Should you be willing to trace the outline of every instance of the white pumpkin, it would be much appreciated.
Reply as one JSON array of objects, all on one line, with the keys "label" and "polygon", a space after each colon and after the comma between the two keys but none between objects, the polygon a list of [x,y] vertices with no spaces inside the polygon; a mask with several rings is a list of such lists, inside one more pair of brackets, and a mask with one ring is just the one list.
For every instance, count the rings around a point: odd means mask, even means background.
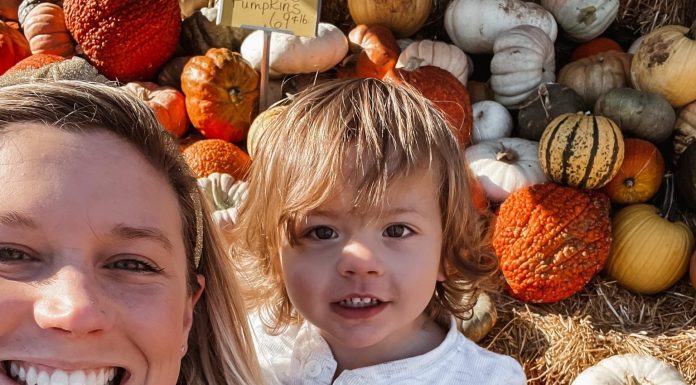
[{"label": "white pumpkin", "polygon": [[551,40],[555,41],[558,30],[557,24],[552,14],[541,6],[537,4],[520,0],[452,0],[445,11],[444,24],[447,33],[453,43],[468,53],[477,54],[489,54],[493,52],[493,44],[497,36],[501,33],[519,25],[532,25],[540,28],[549,36]]},{"label": "white pumpkin", "polygon": [[510,136],[513,129],[513,120],[511,115],[507,108],[497,102],[488,100],[484,100],[472,104],[473,118],[473,125],[471,134],[471,138],[473,145],[482,141],[497,139]]},{"label": "white pumpkin", "polygon": [[583,42],[588,41],[602,34],[615,20],[619,10],[619,0],[541,0],[541,5],[553,14],[558,24],[572,40]]},{"label": "white pumpkin", "polygon": [[571,385],[639,385],[643,384],[658,385],[687,385],[682,375],[673,367],[654,357],[635,354],[626,354],[624,355],[616,355],[602,360],[595,365],[585,370],[578,375]]},{"label": "white pumpkin", "polygon": [[[439,67],[448,71],[454,75],[463,85],[467,85],[467,79],[470,74],[469,69],[469,58],[461,49],[454,45],[439,41],[425,40],[420,40],[412,43],[400,53],[396,66],[398,68],[406,67],[408,63],[416,60],[420,66],[425,66],[430,65]],[[408,68],[413,68],[410,64]]]},{"label": "white pumpkin", "polygon": [[491,75],[490,82],[496,101],[508,107],[513,107],[524,101],[531,93],[535,92],[541,83],[555,82],[555,51],[553,41],[539,28],[529,25],[518,26],[500,34],[494,41],[494,55],[490,64]]},{"label": "white pumpkin", "polygon": [[481,292],[478,296],[477,301],[470,312],[471,318],[462,320],[459,325],[459,331],[469,339],[475,342],[478,342],[484,338],[491,330],[497,321],[497,311],[489,295],[485,292]]},{"label": "white pumpkin", "polygon": [[627,52],[631,54],[635,54],[639,48],[646,35],[642,35],[637,38],[637,39],[633,41],[629,48]]},{"label": "white pumpkin", "polygon": [[213,221],[218,228],[222,231],[223,235],[232,229],[236,221],[238,210],[246,198],[248,187],[248,182],[244,181],[237,181],[229,174],[216,172],[202,178],[197,179],[198,185],[205,199],[213,211],[212,216]]},{"label": "white pumpkin", "polygon": [[[344,33],[334,25],[327,23],[318,23],[317,37],[305,37],[275,32],[271,33],[269,52],[269,76],[274,77],[280,77],[284,75],[319,72],[327,71],[335,66],[344,59],[348,52],[349,47],[348,40]],[[240,50],[242,55],[256,70],[260,70],[263,51],[264,30],[256,30],[247,36],[242,43]]]},{"label": "white pumpkin", "polygon": [[476,176],[488,199],[494,202],[502,202],[512,193],[524,187],[535,184],[547,182],[548,180],[540,166],[538,155],[538,142],[517,138],[502,138],[495,140],[485,141],[469,146],[465,151],[466,160],[472,172]]}]

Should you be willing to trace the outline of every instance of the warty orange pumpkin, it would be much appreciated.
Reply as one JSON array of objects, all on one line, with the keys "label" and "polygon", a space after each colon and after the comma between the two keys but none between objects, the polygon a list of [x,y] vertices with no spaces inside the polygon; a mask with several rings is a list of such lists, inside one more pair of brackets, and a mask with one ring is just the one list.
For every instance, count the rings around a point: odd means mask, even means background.
[{"label": "warty orange pumpkin", "polygon": [[12,67],[8,69],[6,73],[10,73],[14,71],[18,71],[32,69],[36,69],[44,66],[50,64],[59,62],[67,60],[66,58],[61,56],[49,54],[33,54],[23,59],[18,62]]},{"label": "warty orange pumpkin", "polygon": [[205,139],[196,141],[188,146],[182,152],[182,156],[197,178],[206,177],[213,173],[225,173],[230,175],[236,180],[241,180],[246,178],[251,162],[247,153],[234,144],[218,139]]},{"label": "warty orange pumpkin", "polygon": [[513,193],[502,203],[494,227],[493,245],[500,262],[500,268],[513,296],[527,302],[554,302],[562,300],[582,289],[589,280],[602,269],[608,256],[611,242],[610,203],[606,195],[598,191],[584,191],[551,183],[546,183],[523,188]]}]

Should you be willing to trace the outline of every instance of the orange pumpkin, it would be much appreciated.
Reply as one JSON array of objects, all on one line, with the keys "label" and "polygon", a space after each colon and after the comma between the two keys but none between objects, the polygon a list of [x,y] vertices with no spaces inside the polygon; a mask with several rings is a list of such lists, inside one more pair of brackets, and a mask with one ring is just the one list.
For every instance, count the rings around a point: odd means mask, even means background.
[{"label": "orange pumpkin", "polygon": [[500,268],[512,294],[523,301],[546,303],[560,301],[581,290],[590,279],[603,268],[610,251],[611,237],[610,202],[606,195],[596,190],[584,191],[551,183],[546,183],[523,188],[511,194],[501,205],[494,227],[493,245],[500,262]]},{"label": "orange pumpkin", "polygon": [[349,76],[363,78],[373,78],[382,79],[387,72],[395,67],[400,51],[399,47],[393,34],[388,28],[380,25],[359,25],[350,31],[348,36],[350,43],[359,47],[359,52],[354,67],[343,71],[340,76]]},{"label": "orange pumpkin", "polygon": [[0,21],[0,76],[4,73],[18,62],[23,59],[31,55],[28,42],[22,33],[18,29],[17,23],[13,22],[7,22]]},{"label": "orange pumpkin", "polygon": [[75,40],[80,46],[88,59],[104,76],[124,82],[148,79],[164,64],[175,51],[181,28],[181,20],[178,0],[101,1],[87,0],[64,0],[64,7],[66,26]]},{"label": "orange pumpkin", "polygon": [[463,146],[471,144],[471,131],[473,123],[473,113],[467,89],[457,78],[448,71],[434,66],[424,66],[413,69],[408,66],[401,68],[396,68],[388,72],[383,79],[388,81],[408,83],[418,90],[437,107],[442,111],[455,135]]},{"label": "orange pumpkin", "polygon": [[187,132],[189,121],[186,111],[185,96],[173,87],[163,86],[150,82],[131,82],[122,87],[128,91],[137,96],[147,104],[153,111],[158,120],[166,130],[177,138],[181,137]]},{"label": "orange pumpkin", "polygon": [[188,146],[182,151],[182,155],[186,163],[197,177],[206,177],[214,172],[230,174],[236,180],[240,180],[246,178],[251,162],[249,156],[241,149],[232,143],[217,139],[204,139],[196,141]]},{"label": "orange pumpkin", "polygon": [[17,62],[14,66],[7,70],[8,74],[14,71],[18,71],[32,69],[36,69],[44,66],[50,64],[60,62],[66,60],[66,58],[61,56],[49,54],[34,54]]},{"label": "orange pumpkin", "polygon": [[604,37],[599,37],[578,45],[572,52],[570,61],[574,61],[603,52],[610,51],[615,51],[624,52],[624,49],[614,40]]},{"label": "orange pumpkin", "polygon": [[193,125],[207,138],[213,138],[236,142],[244,140],[246,136],[259,100],[259,76],[249,63],[238,53],[225,48],[212,48],[203,56],[193,56],[184,67],[181,77],[182,90],[186,96],[186,109]]},{"label": "orange pumpkin", "polygon": [[654,196],[661,184],[665,171],[665,165],[663,157],[657,147],[648,141],[636,138],[625,138],[624,143],[624,159],[617,173],[604,188],[607,194],[614,203],[629,204],[645,202]]},{"label": "orange pumpkin", "polygon": [[7,20],[18,21],[18,7],[22,0],[0,0],[0,20]]},{"label": "orange pumpkin", "polygon": [[70,57],[74,54],[74,43],[66,27],[63,8],[58,5],[50,3],[41,3],[31,10],[24,20],[23,28],[25,36],[28,39],[31,51],[35,54],[39,53]]}]

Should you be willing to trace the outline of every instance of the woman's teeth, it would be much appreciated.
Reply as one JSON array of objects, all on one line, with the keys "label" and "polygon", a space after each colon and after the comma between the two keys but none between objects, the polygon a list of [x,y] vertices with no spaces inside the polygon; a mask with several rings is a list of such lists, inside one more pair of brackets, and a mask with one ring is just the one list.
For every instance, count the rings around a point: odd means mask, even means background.
[{"label": "woman's teeth", "polygon": [[377,305],[381,303],[378,299],[372,298],[366,297],[368,298],[359,298],[355,297],[357,298],[352,298],[344,299],[338,302],[339,306],[355,308],[359,308],[373,306]]},{"label": "woman's teeth", "polygon": [[109,368],[69,371],[57,369],[46,371],[42,369],[38,369],[31,365],[24,363],[11,362],[10,367],[10,373],[11,377],[21,384],[32,385],[113,385],[114,379],[117,373],[117,368]]}]

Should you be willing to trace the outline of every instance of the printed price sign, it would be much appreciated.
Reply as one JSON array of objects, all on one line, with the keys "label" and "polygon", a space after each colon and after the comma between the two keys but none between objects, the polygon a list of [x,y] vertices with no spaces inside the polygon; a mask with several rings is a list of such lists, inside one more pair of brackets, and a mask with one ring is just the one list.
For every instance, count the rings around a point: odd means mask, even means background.
[{"label": "printed price sign", "polygon": [[321,0],[218,0],[222,9],[218,9],[218,24],[288,33],[300,36],[315,37]]}]

